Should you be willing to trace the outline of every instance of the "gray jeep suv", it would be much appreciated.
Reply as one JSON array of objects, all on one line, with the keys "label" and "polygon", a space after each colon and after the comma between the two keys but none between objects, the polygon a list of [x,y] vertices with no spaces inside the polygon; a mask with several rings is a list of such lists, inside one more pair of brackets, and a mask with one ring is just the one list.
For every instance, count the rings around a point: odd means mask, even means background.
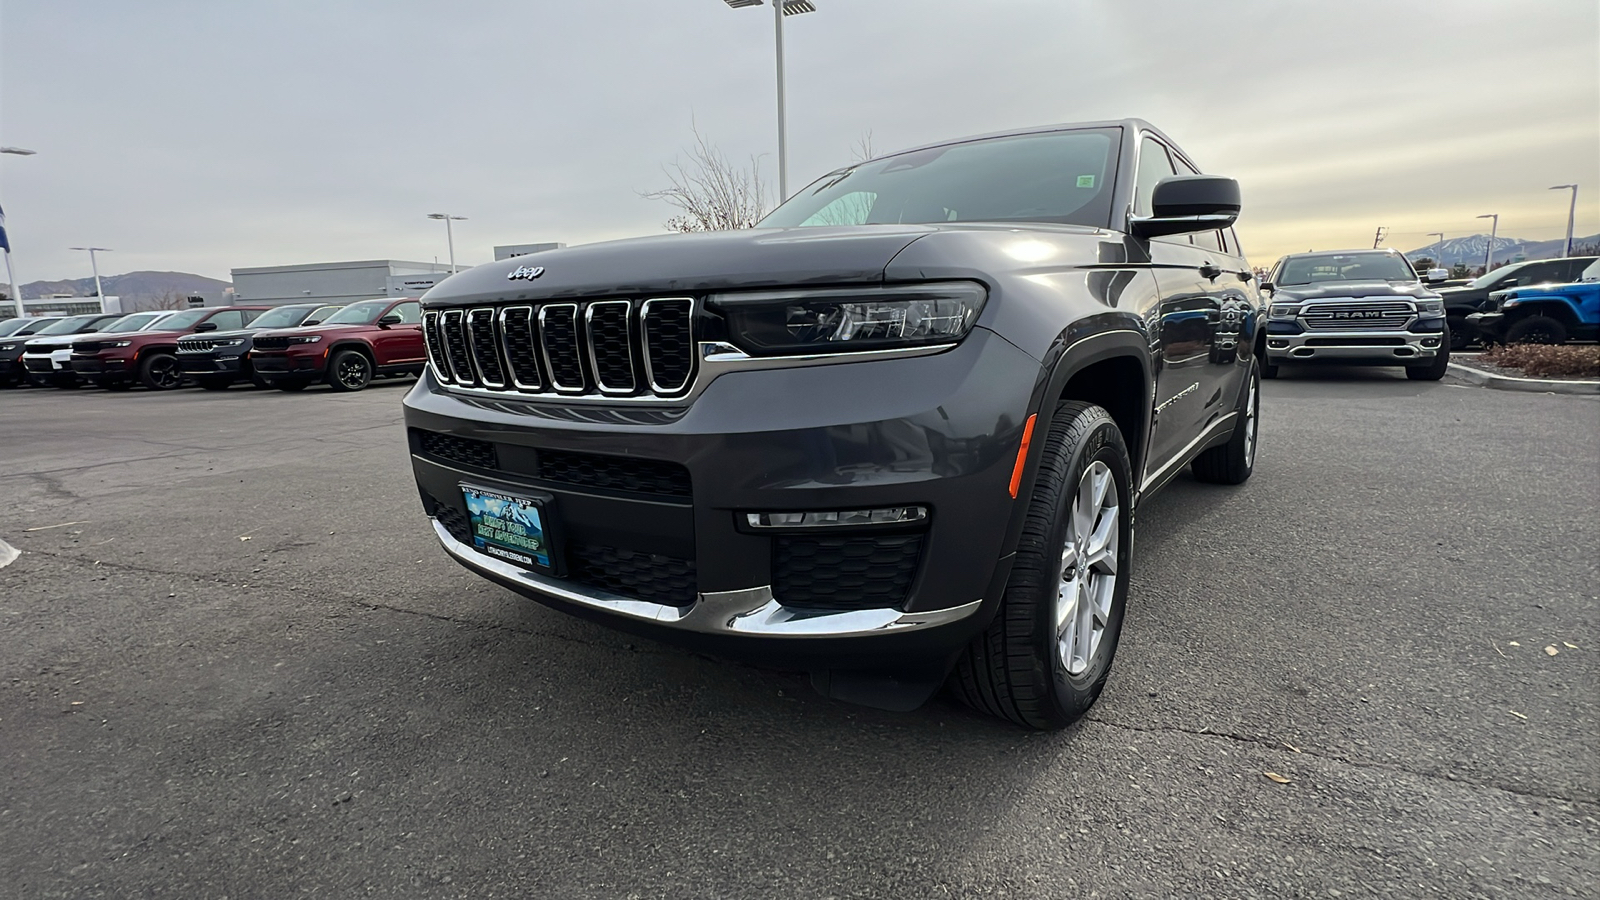
[{"label": "gray jeep suv", "polygon": [[1231,227],[1240,207],[1236,182],[1200,173],[1172,141],[1141,120],[1039,127],[922,147],[836,170],[803,189],[752,230],[653,237],[560,249],[477,267],[443,281],[423,298],[429,369],[405,400],[411,459],[424,510],[446,552],[475,573],[556,608],[719,654],[805,670],[826,695],[887,708],[913,709],[946,682],[970,704],[1033,728],[1061,727],[1090,708],[1106,680],[1122,625],[1139,503],[1188,465],[1200,480],[1238,485],[1254,467],[1262,303]]}]

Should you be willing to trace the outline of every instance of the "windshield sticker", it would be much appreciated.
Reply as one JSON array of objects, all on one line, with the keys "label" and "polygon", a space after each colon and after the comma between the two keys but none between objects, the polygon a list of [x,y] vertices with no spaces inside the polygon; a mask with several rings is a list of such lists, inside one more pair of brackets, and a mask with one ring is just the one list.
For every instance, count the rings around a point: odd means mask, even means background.
[{"label": "windshield sticker", "polygon": [[1095,185],[1095,175],[1081,175],[1077,177],[1076,184],[1077,188],[1093,188]]}]

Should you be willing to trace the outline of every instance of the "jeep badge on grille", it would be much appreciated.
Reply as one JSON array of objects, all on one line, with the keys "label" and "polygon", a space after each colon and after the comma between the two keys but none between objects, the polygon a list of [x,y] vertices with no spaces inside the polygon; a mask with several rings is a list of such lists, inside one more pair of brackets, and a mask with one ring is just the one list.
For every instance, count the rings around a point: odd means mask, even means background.
[{"label": "jeep badge on grille", "polygon": [[508,280],[531,280],[539,278],[545,271],[544,267],[537,267],[521,266],[511,272],[507,275]]}]

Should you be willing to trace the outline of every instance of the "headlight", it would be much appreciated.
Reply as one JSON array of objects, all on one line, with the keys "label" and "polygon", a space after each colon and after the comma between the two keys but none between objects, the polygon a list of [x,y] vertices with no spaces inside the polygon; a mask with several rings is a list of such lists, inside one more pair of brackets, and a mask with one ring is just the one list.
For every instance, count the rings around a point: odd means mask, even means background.
[{"label": "headlight", "polygon": [[957,342],[970,331],[986,300],[987,290],[971,281],[897,286],[718,294],[708,297],[709,305],[726,316],[730,341],[752,355],[787,355],[820,352],[841,352]]},{"label": "headlight", "polygon": [[1417,303],[1418,312],[1425,314],[1443,314],[1444,309],[1442,300],[1420,300]]},{"label": "headlight", "polygon": [[224,348],[241,346],[245,341],[241,338],[237,338],[219,342],[214,346],[217,348]]},{"label": "headlight", "polygon": [[12,351],[21,346],[19,343],[9,343],[5,344],[0,344],[0,352]]},{"label": "headlight", "polygon": [[1520,305],[1521,301],[1515,297],[1509,297],[1500,302],[1500,308],[1511,308]]},{"label": "headlight", "polygon": [[1299,305],[1289,304],[1275,304],[1270,307],[1270,316],[1274,318],[1292,318],[1298,315]]},{"label": "headlight", "polygon": [[318,335],[304,335],[302,336],[292,336],[288,338],[288,344],[306,344],[318,342],[322,340],[322,336]]},{"label": "headlight", "polygon": [[103,346],[111,348],[119,348],[131,346],[133,342],[130,340],[124,340],[120,341],[111,342]]}]

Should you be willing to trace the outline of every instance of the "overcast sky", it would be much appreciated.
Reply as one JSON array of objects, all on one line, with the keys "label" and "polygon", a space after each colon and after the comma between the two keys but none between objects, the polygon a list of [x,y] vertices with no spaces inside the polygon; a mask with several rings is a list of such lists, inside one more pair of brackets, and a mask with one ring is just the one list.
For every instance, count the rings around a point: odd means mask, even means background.
[{"label": "overcast sky", "polygon": [[[102,273],[172,269],[228,279],[230,268],[363,258],[444,259],[443,225],[423,217],[437,210],[470,217],[455,229],[459,262],[487,262],[493,245],[542,241],[579,243],[658,232],[671,209],[638,193],[665,185],[661,169],[691,141],[691,122],[736,160],[757,154],[776,185],[772,22],[769,8],[731,10],[720,0],[270,0],[0,0],[0,144],[36,149],[35,157],[0,156],[0,191],[21,282],[88,276],[88,260],[68,246],[103,245]],[[877,153],[950,137],[1050,122],[1141,116],[1169,132],[1205,170],[1240,179],[1246,204],[1238,231],[1257,266],[1290,251],[1368,245],[1380,224],[1400,249],[1488,229],[1474,215],[1500,212],[1500,234],[1539,240],[1565,234],[1567,195],[1548,186],[1579,181],[1578,233],[1600,232],[1600,4],[1591,0],[1299,2],[1279,0],[814,0],[820,11],[786,21],[791,188],[851,160],[852,146],[869,130]]]}]

